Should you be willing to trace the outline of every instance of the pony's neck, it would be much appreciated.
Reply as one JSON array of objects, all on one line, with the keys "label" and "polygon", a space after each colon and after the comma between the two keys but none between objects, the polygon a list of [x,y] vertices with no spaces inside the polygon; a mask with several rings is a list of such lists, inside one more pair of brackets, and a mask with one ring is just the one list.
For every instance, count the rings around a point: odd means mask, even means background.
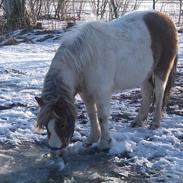
[{"label": "pony's neck", "polygon": [[76,83],[74,75],[74,73],[65,68],[64,70],[61,66],[62,69],[58,68],[50,68],[50,69],[46,76],[44,83],[44,88],[42,93],[42,97],[47,100],[52,100],[60,98],[65,98],[70,101],[74,102],[74,96],[76,92]]}]

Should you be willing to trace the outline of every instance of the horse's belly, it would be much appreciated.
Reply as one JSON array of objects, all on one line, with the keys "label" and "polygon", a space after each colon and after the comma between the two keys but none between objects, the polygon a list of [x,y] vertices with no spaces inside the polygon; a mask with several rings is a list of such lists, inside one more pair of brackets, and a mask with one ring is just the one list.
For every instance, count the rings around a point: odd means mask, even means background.
[{"label": "horse's belly", "polygon": [[139,87],[146,78],[147,78],[148,74],[150,74],[152,68],[153,62],[153,58],[151,57],[147,57],[149,58],[143,59],[133,58],[129,60],[126,61],[126,63],[125,65],[123,60],[123,64],[117,68],[116,75],[115,74],[114,88],[112,89],[117,90],[131,89],[134,88]]},{"label": "horse's belly", "polygon": [[145,79],[145,77],[138,78],[136,77],[131,78],[133,77],[126,77],[124,78],[123,78],[119,80],[116,82],[115,83],[114,88],[113,86],[113,90],[120,91],[120,90],[131,89],[139,87]]}]

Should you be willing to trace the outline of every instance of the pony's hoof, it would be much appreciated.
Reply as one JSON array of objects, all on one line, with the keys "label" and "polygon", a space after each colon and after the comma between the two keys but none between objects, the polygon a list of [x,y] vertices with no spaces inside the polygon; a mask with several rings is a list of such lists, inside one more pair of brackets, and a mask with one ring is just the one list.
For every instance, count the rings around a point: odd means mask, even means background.
[{"label": "pony's hoof", "polygon": [[160,126],[160,124],[153,124],[153,122],[150,126],[150,129],[154,130],[159,128]]},{"label": "pony's hoof", "polygon": [[94,154],[99,153],[99,148],[98,150],[97,146],[90,146],[86,148],[84,147],[83,146],[82,150],[80,150],[80,154],[85,155],[91,154],[90,155]]},{"label": "pony's hoof", "polygon": [[91,146],[86,146],[86,144],[83,144],[81,148],[80,149],[79,153],[82,155],[94,154],[92,151],[92,146],[90,145]]},{"label": "pony's hoof", "polygon": [[130,126],[130,127],[135,128],[145,127],[144,126],[142,123],[132,122]]},{"label": "pony's hoof", "polygon": [[84,143],[82,146],[85,148],[89,148],[93,145],[90,143]]},{"label": "pony's hoof", "polygon": [[96,146],[92,148],[93,152],[98,153],[108,153],[110,149],[111,148],[107,148],[101,149],[100,148]]},{"label": "pony's hoof", "polygon": [[89,148],[90,147],[94,144],[98,142],[99,136],[98,135],[95,137],[94,137],[90,135],[83,143],[83,147]]},{"label": "pony's hoof", "polygon": [[111,148],[104,148],[106,149],[102,149],[101,152],[105,153],[109,153],[110,149]]},{"label": "pony's hoof", "polygon": [[100,152],[104,152],[105,153],[109,152],[110,149],[112,145],[112,140],[110,137],[108,140],[104,141],[100,141],[97,145],[98,151]]}]

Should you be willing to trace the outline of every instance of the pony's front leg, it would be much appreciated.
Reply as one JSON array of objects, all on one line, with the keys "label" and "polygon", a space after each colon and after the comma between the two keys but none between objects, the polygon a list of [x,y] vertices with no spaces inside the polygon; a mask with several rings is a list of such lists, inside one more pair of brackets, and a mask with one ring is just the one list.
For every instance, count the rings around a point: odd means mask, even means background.
[{"label": "pony's front leg", "polygon": [[101,100],[102,99],[97,100],[97,104],[98,118],[101,130],[101,134],[98,144],[98,149],[101,150],[106,150],[110,149],[111,145],[111,138],[109,132],[108,125],[108,121],[110,113],[109,114],[110,110],[110,101],[107,97],[107,99]]},{"label": "pony's front leg", "polygon": [[88,115],[90,122],[90,135],[89,135],[84,143],[84,144],[86,147],[92,145],[92,144],[97,142],[99,140],[100,136],[100,127],[98,122],[97,115],[96,104],[95,104],[93,99],[90,97],[86,97],[82,96],[83,101],[84,100],[86,107]]}]

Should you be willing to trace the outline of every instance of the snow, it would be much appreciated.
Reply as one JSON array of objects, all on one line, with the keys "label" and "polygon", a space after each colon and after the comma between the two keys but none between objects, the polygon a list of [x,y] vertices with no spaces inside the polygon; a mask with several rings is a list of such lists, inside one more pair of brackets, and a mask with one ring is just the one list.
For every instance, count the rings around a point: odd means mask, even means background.
[{"label": "snow", "polygon": [[[28,143],[43,142],[46,138],[46,134],[34,134],[34,128],[38,107],[34,99],[35,96],[40,95],[44,77],[48,69],[55,52],[59,45],[59,40],[55,41],[49,41],[51,40],[40,43],[23,43],[13,46],[5,46],[0,48],[0,107],[7,107],[7,109],[0,110],[0,144],[9,144],[17,147],[21,144]],[[113,96],[111,103],[112,105],[112,114],[120,114],[120,111],[126,111],[125,115],[130,118],[126,120],[120,118],[116,120],[112,117],[110,119],[110,123],[109,127],[112,138],[112,146],[108,154],[110,156],[117,160],[119,155],[120,156],[128,154],[128,158],[124,160],[129,165],[135,166],[139,167],[139,171],[149,176],[149,181],[152,182],[160,181],[180,183],[183,179],[183,116],[172,114],[170,115],[166,114],[161,123],[161,127],[156,130],[152,130],[148,129],[148,124],[143,128],[136,129],[129,127],[130,122],[137,113],[136,110],[139,106],[139,100],[135,103],[130,103],[130,99],[124,101],[120,99],[120,93]],[[76,96],[76,104],[78,107],[78,119],[76,123],[76,129],[73,138],[73,143],[70,144],[68,150],[78,154],[82,147],[82,143],[88,134],[89,130],[89,126],[88,123],[83,123],[88,120],[85,115],[86,110],[79,96]],[[180,47],[179,59],[183,64],[183,52],[181,48],[183,47],[183,37],[181,34],[179,47]],[[57,163],[57,165],[61,171],[65,165],[61,158]],[[127,97],[130,91],[125,91]],[[138,92],[138,89],[131,91],[132,92]],[[84,115],[80,120],[79,115]],[[55,162],[50,161],[50,165]]]},{"label": "snow", "polygon": [[48,160],[48,167],[49,165],[52,169],[54,165],[56,169],[57,168],[60,172],[61,171],[65,168],[65,164],[63,159],[61,158],[55,158],[57,159],[52,159]]}]

